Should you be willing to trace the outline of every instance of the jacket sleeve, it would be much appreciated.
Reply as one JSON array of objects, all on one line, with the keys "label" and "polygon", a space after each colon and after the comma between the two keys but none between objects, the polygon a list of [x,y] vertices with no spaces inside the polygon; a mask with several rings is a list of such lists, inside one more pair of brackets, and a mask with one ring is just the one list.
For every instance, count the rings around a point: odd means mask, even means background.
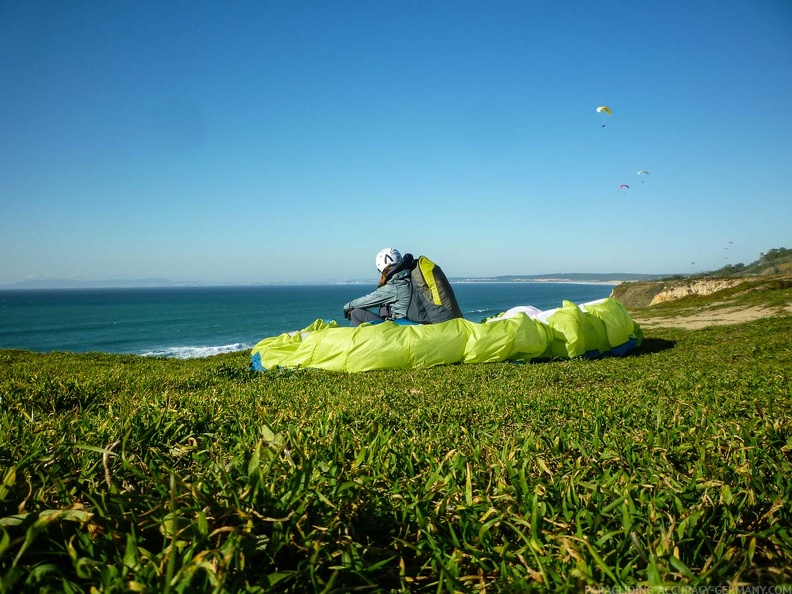
[{"label": "jacket sleeve", "polygon": [[368,308],[392,303],[396,300],[397,292],[391,284],[386,284],[372,292],[359,298],[353,300],[344,305],[344,311],[356,308]]}]

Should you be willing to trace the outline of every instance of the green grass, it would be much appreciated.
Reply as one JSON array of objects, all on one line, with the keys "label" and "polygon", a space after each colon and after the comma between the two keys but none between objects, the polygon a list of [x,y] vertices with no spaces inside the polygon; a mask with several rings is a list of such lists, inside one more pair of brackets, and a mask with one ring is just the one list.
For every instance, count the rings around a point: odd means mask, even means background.
[{"label": "green grass", "polygon": [[308,371],[250,373],[247,352],[186,361],[97,354],[0,352],[0,592],[194,592],[507,591],[580,590],[588,586],[779,584],[792,582],[792,315],[699,331],[652,329],[634,357],[514,365],[509,363],[348,374]]}]

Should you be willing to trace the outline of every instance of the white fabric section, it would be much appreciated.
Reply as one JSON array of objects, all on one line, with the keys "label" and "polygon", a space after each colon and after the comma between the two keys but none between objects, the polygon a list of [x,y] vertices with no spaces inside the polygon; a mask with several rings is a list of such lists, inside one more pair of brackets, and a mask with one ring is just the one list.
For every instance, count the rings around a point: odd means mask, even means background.
[{"label": "white fabric section", "polygon": [[[502,314],[496,317],[487,320],[487,323],[495,322],[501,320],[512,318],[521,313],[525,314],[530,318],[546,323],[547,319],[555,313],[558,308],[543,311],[533,306],[528,305],[514,306]],[[586,313],[586,305],[595,305],[601,303],[608,298],[597,299],[580,305],[580,309]]]},{"label": "white fabric section", "polygon": [[543,312],[534,306],[527,305],[523,306],[516,306],[511,308],[496,318],[487,321],[495,321],[503,319],[508,319],[514,317],[520,313],[524,313],[530,318],[537,319],[535,318]]}]

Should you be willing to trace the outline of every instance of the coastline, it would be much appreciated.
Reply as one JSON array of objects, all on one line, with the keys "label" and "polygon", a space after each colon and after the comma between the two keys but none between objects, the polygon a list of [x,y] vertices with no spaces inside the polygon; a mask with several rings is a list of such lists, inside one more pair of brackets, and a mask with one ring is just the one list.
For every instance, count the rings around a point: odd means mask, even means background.
[{"label": "coastline", "polygon": [[479,279],[471,278],[463,279],[449,279],[451,283],[466,284],[530,284],[534,283],[539,284],[564,284],[587,285],[603,285],[616,286],[626,281],[619,280],[575,280],[559,278],[516,279],[515,280]]},{"label": "coastline", "polygon": [[[231,288],[286,286],[295,286],[368,285],[375,281],[369,278],[365,279],[322,279],[307,281],[272,281],[219,283],[158,280],[149,282],[145,279],[89,281],[72,281],[57,279],[20,282],[0,285],[0,292],[23,291],[53,290],[130,289]],[[652,280],[646,275],[624,275],[615,272],[614,277],[607,273],[599,274],[569,273],[573,278],[561,276],[504,275],[492,277],[447,277],[451,283],[480,284],[490,283],[507,284],[537,283],[552,284],[617,285],[625,282],[636,282]]]}]

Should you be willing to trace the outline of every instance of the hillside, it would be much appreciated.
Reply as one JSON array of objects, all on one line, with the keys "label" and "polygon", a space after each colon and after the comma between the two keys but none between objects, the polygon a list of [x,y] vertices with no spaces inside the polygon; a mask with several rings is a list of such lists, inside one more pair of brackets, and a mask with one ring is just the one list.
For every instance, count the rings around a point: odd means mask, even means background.
[{"label": "hillside", "polygon": [[[656,294],[653,299],[654,305],[640,307],[628,306],[632,317],[645,330],[658,327],[671,327],[692,330],[724,324],[737,324],[772,317],[792,314],[792,276],[777,276],[760,279],[727,279],[708,281],[693,281],[686,285],[678,282]],[[645,299],[646,293],[640,294],[641,288],[634,286],[635,292],[622,297],[633,301],[637,296]]]},{"label": "hillside", "polygon": [[681,299],[708,296],[723,292],[725,297],[745,292],[769,291],[789,288],[792,284],[792,275],[776,275],[764,277],[747,278],[741,277],[673,279],[662,281],[640,282],[627,282],[614,287],[611,296],[620,300],[629,309],[646,308]]},{"label": "hillside", "polygon": [[774,291],[792,286],[792,250],[784,248],[777,248],[760,255],[758,260],[748,265],[740,264],[730,265],[714,271],[687,277],[678,276],[652,281],[625,282],[614,288],[612,295],[620,300],[630,309],[651,307],[673,301],[717,294],[722,292],[725,300],[745,292]]},{"label": "hillside", "polygon": [[792,249],[782,248],[769,249],[768,252],[760,254],[760,258],[751,264],[745,265],[741,263],[725,266],[720,269],[706,274],[706,276],[722,277],[727,276],[747,277],[758,276],[762,276],[785,275],[792,274]]}]

